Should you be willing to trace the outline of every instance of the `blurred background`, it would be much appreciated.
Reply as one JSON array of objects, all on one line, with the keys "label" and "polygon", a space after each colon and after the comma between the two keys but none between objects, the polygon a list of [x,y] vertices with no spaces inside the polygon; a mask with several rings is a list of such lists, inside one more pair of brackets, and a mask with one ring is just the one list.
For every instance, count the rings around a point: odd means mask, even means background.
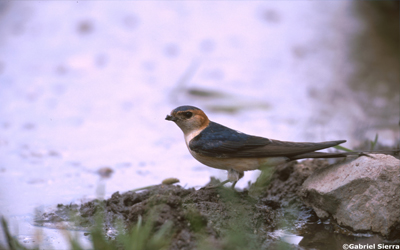
[{"label": "blurred background", "polygon": [[[26,244],[33,244],[36,229],[31,224],[35,208],[42,210],[60,203],[66,204],[99,197],[108,197],[115,191],[123,192],[136,188],[159,183],[165,178],[176,177],[182,186],[198,188],[206,184],[211,176],[225,180],[226,172],[209,168],[194,160],[186,149],[182,133],[176,125],[163,119],[171,110],[180,105],[194,105],[204,110],[210,119],[246,133],[282,140],[301,141],[348,140],[343,146],[367,150],[377,134],[380,147],[399,147],[400,90],[399,63],[399,1],[216,1],[116,1],[0,1],[0,214],[8,218],[13,229]],[[60,237],[47,229],[45,241],[61,249]],[[257,177],[258,171],[247,173],[236,187],[242,188]],[[112,171],[108,180],[98,174]]]}]

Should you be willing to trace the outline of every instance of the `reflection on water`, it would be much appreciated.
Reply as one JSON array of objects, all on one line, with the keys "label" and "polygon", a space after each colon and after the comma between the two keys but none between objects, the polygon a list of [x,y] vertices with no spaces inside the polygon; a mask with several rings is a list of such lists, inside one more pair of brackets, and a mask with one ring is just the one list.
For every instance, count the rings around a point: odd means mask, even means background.
[{"label": "reflection on water", "polygon": [[327,223],[312,223],[307,225],[302,233],[303,239],[299,242],[299,246],[305,247],[307,249],[343,249],[343,245],[346,244],[376,245],[385,243],[386,244],[394,244],[398,245],[400,242],[398,241],[386,241],[381,237],[377,235],[362,233],[356,234],[349,232],[351,231],[346,232],[346,229],[340,227],[329,222]]}]

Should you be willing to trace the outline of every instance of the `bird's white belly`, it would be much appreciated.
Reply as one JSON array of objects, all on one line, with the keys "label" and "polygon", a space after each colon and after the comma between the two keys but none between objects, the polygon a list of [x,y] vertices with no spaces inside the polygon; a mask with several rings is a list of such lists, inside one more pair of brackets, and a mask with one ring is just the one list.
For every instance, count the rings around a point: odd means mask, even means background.
[{"label": "bird's white belly", "polygon": [[242,172],[252,170],[261,169],[267,167],[278,165],[287,162],[288,158],[284,157],[275,157],[253,158],[219,158],[204,156],[198,154],[194,152],[189,149],[190,152],[195,159],[207,166],[219,169],[226,170],[233,169],[239,172]]}]

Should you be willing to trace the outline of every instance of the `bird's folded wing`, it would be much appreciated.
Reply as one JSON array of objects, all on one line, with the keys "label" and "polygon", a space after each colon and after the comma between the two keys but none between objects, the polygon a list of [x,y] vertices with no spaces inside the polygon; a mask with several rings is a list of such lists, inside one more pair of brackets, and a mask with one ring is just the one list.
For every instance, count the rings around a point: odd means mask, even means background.
[{"label": "bird's folded wing", "polygon": [[334,146],[344,142],[345,140],[316,143],[300,142],[288,142],[268,139],[263,137],[253,136],[238,132],[218,124],[214,123],[203,131],[197,136],[190,141],[189,146],[190,150],[206,156],[222,158],[242,158],[265,157],[271,157],[284,156],[289,157],[306,153]]},{"label": "bird's folded wing", "polygon": [[189,142],[189,147],[192,151],[208,156],[216,157],[227,158],[231,157],[239,152],[246,150],[251,150],[257,148],[262,147],[271,143],[271,140],[266,138],[248,135],[229,128],[214,122],[210,122],[209,126],[205,129],[198,135]]},{"label": "bird's folded wing", "polygon": [[189,148],[193,151],[201,154],[207,156],[223,158],[233,158],[240,155],[240,157],[251,157],[249,156],[244,156],[243,152],[250,152],[266,145],[271,142],[267,138],[255,137],[241,140],[223,140],[213,139],[203,140],[201,139],[197,141],[195,137],[189,144]]}]

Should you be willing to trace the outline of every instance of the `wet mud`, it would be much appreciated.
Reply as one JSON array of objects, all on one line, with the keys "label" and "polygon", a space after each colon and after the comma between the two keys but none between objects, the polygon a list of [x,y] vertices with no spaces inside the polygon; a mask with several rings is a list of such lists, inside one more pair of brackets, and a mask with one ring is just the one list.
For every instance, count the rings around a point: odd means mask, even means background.
[{"label": "wet mud", "polygon": [[[120,223],[126,229],[132,228],[140,220],[152,222],[154,233],[168,223],[173,223],[169,235],[170,240],[168,249],[269,249],[274,248],[291,249],[326,248],[326,242],[334,248],[345,242],[358,242],[366,238],[380,241],[382,239],[371,234],[358,235],[337,225],[332,220],[321,221],[312,210],[303,204],[297,194],[299,188],[307,177],[318,168],[327,167],[329,162],[323,160],[307,160],[299,163],[295,162],[264,171],[255,183],[249,184],[248,188],[241,190],[233,190],[229,187],[224,187],[196,190],[192,188],[186,189],[178,185],[170,185],[162,184],[140,191],[116,192],[108,200],[95,200],[79,205],[73,204],[65,205],[59,204],[55,210],[51,212],[37,214],[36,225],[45,226],[57,222],[68,222],[69,227],[79,230],[89,230],[96,222],[97,215],[101,215],[104,221],[102,225],[104,233],[111,240],[115,238],[117,232],[116,224]],[[298,244],[292,244],[282,241],[282,237],[275,233],[279,231],[304,236]],[[215,185],[220,182],[212,177],[208,185]]]}]

